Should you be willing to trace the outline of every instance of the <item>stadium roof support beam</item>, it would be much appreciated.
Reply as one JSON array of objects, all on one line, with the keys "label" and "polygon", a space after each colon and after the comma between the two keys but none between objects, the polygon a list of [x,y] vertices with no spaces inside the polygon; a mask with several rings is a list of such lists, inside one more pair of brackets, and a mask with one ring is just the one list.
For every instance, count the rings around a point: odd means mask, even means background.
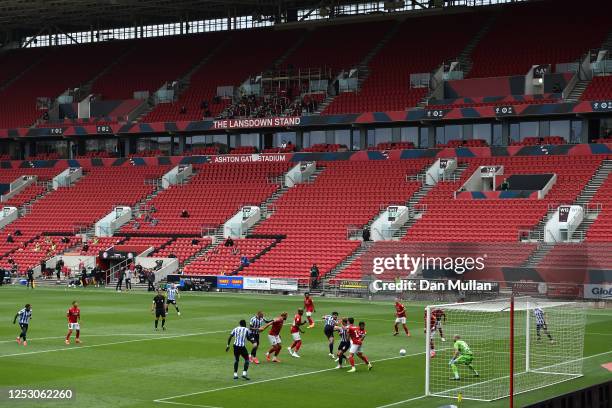
[{"label": "stadium roof support beam", "polygon": [[413,7],[419,6],[423,9],[427,9],[430,7],[425,5],[419,1],[416,0],[412,0]]},{"label": "stadium roof support beam", "polygon": [[29,45],[34,41],[36,40],[36,38],[49,31],[49,27],[47,26],[45,26],[39,30],[35,35],[31,36],[31,38],[20,47],[25,48]]},{"label": "stadium roof support beam", "polygon": [[63,34],[68,38],[75,44],[81,44],[69,33],[64,31],[57,26],[54,26],[55,30],[56,28],[56,33],[61,34]]}]

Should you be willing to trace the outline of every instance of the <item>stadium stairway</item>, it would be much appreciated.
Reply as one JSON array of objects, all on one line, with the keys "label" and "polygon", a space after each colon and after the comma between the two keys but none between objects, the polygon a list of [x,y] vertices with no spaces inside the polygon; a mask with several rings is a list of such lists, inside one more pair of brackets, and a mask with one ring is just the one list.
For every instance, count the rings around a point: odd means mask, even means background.
[{"label": "stadium stairway", "polygon": [[304,43],[310,33],[306,30],[293,44],[291,47],[287,48],[285,52],[274,61],[273,65],[276,69],[280,69],[283,65],[286,60]]},{"label": "stadium stairway", "polygon": [[[422,198],[426,196],[436,185],[428,185],[424,183],[422,185],[407,202],[406,205],[412,212],[413,216],[394,234],[393,238],[400,239],[406,235],[408,231],[426,211],[426,207],[418,205]],[[469,163],[459,163],[454,171],[450,174],[449,179],[453,181],[459,180],[465,170],[469,167]],[[429,164],[422,172],[409,178],[411,180],[425,180],[427,169],[429,168]]]},{"label": "stadium stairway", "polygon": [[37,181],[36,184],[37,186],[41,186],[45,188],[45,190],[31,199],[24,203],[18,208],[19,212],[19,216],[24,216],[31,212],[33,205],[39,200],[44,197],[48,194],[54,191],[52,187],[52,181]]},{"label": "stadium stairway", "polygon": [[[592,203],[593,198],[597,192],[609,177],[612,172],[612,160],[604,160],[575,203],[576,204],[587,208],[588,210],[583,221],[571,236],[572,240],[584,241],[586,237],[588,230],[598,217],[602,209],[599,203]],[[589,204],[593,205],[589,209]]]},{"label": "stadium stairway", "polygon": [[[590,209],[589,206],[593,197],[605,181],[612,170],[612,160],[603,160],[598,168],[577,197],[570,205],[579,205],[588,210],[585,215],[585,218],[582,224],[579,228],[582,232],[578,232],[573,235],[572,239],[584,240],[587,231],[591,224],[595,221],[600,210],[596,208]],[[534,237],[538,241],[544,241],[544,231],[546,224],[552,215],[556,213],[557,207],[550,207],[546,214],[530,232],[529,237]]]},{"label": "stadium stairway", "polygon": [[94,83],[101,77],[106,74],[118,64],[126,57],[132,52],[136,45],[135,43],[134,46],[128,48],[113,61],[108,64],[104,69],[100,71],[93,77],[87,82],[80,87],[78,94],[76,97],[77,102],[79,102],[87,96],[91,94],[91,91]]},{"label": "stadium stairway", "polygon": [[[153,191],[136,203],[133,209],[132,216],[133,220],[140,216],[143,212],[143,211],[147,212],[148,205],[162,190],[162,179],[161,178],[157,179],[152,179],[148,182],[155,186]],[[187,182],[193,176],[189,176],[185,182]]]},{"label": "stadium stairway", "polygon": [[369,64],[370,62],[391,39],[398,33],[402,23],[401,21],[397,21],[392,27],[370,52],[368,52],[361,62],[357,66],[358,71],[359,73],[357,90],[361,89],[361,86],[366,79],[370,75]]},{"label": "stadium stairway", "polygon": [[[246,231],[247,235],[251,234],[261,223],[272,216],[275,210],[274,204],[286,193],[291,189],[284,184],[284,175],[279,177],[281,177],[283,181],[280,182],[281,188],[277,190],[260,205],[262,217]],[[313,183],[315,180],[325,169],[320,167],[313,172],[305,182],[308,183]]]},{"label": "stadium stairway", "polygon": [[524,263],[520,265],[520,267],[531,268],[535,268],[546,256],[550,251],[554,248],[555,244],[540,242],[537,246],[529,255],[527,259]]},{"label": "stadium stairway", "polygon": [[205,254],[219,242],[215,242],[215,240],[211,240],[209,244],[205,246],[195,253],[183,261],[179,266],[181,269],[193,262],[195,259]]},{"label": "stadium stairway", "polygon": [[[365,56],[357,66],[358,72],[358,77],[357,90],[354,92],[359,92],[363,83],[370,74],[369,63],[386,45],[398,33],[402,23],[401,21],[397,21],[381,39]],[[335,96],[327,94],[323,101],[319,104],[314,114],[319,115],[335,100]]]},{"label": "stadium stairway", "polygon": [[611,30],[602,44],[600,48],[602,50],[608,50],[608,57],[609,59],[612,53],[612,32]]},{"label": "stadium stairway", "polygon": [[493,14],[481,28],[473,37],[458,56],[457,61],[459,62],[465,78],[467,76],[473,67],[473,62],[471,58],[471,54],[478,44],[487,34],[490,30],[492,26],[496,21],[498,17],[498,14]]},{"label": "stadium stairway", "polygon": [[584,92],[589,85],[590,84],[590,80],[578,80],[574,87],[570,93],[565,99],[565,101],[570,102],[578,102],[581,98]]},{"label": "stadium stairway", "polygon": [[326,288],[330,281],[336,279],[334,278],[351,265],[352,265],[354,261],[361,258],[375,243],[373,242],[362,242],[360,246],[355,249],[354,251],[347,255],[347,257],[341,261],[324,276],[321,283],[322,288]]},{"label": "stadium stairway", "polygon": [[[181,95],[188,89],[191,84],[191,76],[202,67],[213,59],[219,51],[223,49],[231,39],[231,35],[229,35],[224,37],[224,39],[195,65],[191,69],[178,79],[178,88],[174,96],[174,101],[178,101]],[[157,106],[152,95],[146,108],[142,110],[142,111],[134,121],[134,122],[138,123],[144,120]]]},{"label": "stadium stairway", "polygon": [[10,79],[0,84],[0,93],[17,81],[31,70],[41,64],[45,57],[45,54],[41,54],[37,60],[34,63],[30,64],[24,69]]}]

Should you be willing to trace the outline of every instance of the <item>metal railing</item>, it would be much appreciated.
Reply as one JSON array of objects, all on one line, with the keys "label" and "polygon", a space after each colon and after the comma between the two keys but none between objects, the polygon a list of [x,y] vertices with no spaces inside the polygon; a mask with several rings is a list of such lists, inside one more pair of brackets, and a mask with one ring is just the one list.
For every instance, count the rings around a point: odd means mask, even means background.
[{"label": "metal railing", "polygon": [[533,230],[529,227],[519,227],[517,234],[518,234],[518,242],[544,241],[544,231],[537,230]]},{"label": "metal railing", "polygon": [[156,187],[157,188],[161,187],[162,183],[162,180],[157,178],[155,179],[145,179],[144,182],[145,185],[152,185]]},{"label": "metal railing", "polygon": [[363,229],[362,227],[354,225],[349,225],[347,228],[347,240],[356,239],[356,238],[360,238],[362,237]]},{"label": "metal railing", "polygon": [[216,234],[219,227],[218,226],[210,225],[203,225],[201,228],[201,236],[204,237],[214,237]]},{"label": "metal railing", "polygon": [[414,207],[414,214],[422,214],[426,212],[427,210],[427,204],[422,203],[420,204],[415,204]]},{"label": "metal railing", "polygon": [[602,203],[587,203],[583,208],[585,212],[585,214],[589,215],[594,214],[598,214],[602,211],[603,207]]}]

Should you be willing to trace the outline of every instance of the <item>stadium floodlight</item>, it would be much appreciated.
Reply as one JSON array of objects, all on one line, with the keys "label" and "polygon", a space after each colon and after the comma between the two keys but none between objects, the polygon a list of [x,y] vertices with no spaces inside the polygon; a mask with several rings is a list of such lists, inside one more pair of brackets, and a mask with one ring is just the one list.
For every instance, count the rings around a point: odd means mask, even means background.
[{"label": "stadium floodlight", "polygon": [[[442,323],[447,342],[436,336],[436,328],[426,324],[426,365],[425,394],[431,396],[490,401],[537,389],[581,377],[583,372],[583,354],[586,313],[584,305],[576,302],[555,301],[525,297],[487,301],[427,306],[425,320],[430,321],[433,310],[442,309],[447,317]],[[430,352],[430,339],[432,335],[436,354]],[[454,343],[454,336],[460,336],[459,342]],[[456,345],[462,352],[455,355]],[[461,353],[468,357],[460,358]]]}]

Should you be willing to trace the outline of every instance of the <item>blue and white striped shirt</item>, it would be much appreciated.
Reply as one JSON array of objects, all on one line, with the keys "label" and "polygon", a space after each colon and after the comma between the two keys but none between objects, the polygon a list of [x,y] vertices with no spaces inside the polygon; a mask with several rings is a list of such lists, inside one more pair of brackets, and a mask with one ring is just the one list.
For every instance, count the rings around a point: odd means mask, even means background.
[{"label": "blue and white striped shirt", "polygon": [[534,310],[534,315],[536,320],[536,324],[539,325],[546,325],[544,313],[542,309],[538,307],[537,306]]},{"label": "blue and white striped shirt", "polygon": [[167,296],[168,300],[170,300],[175,301],[178,293],[178,289],[173,287],[169,287],[165,290],[167,291]]},{"label": "blue and white striped shirt", "polygon": [[349,342],[348,326],[341,326],[340,330],[339,331],[342,343],[343,342]]},{"label": "blue and white striped shirt", "polygon": [[262,317],[262,318],[257,317],[259,316],[253,316],[250,320],[250,328],[253,330],[257,330],[263,326],[266,322],[266,319]]},{"label": "blue and white striped shirt", "polygon": [[243,347],[246,345],[247,340],[250,336],[251,333],[249,329],[245,327],[239,326],[232,330],[231,334],[234,338],[234,346]]},{"label": "blue and white striped shirt", "polygon": [[325,317],[324,315],[325,325],[328,326],[335,326],[337,323],[337,319],[332,315],[326,315]]},{"label": "blue and white striped shirt", "polygon": [[24,308],[18,312],[19,318],[19,324],[29,324],[32,314],[32,312],[31,310],[27,310]]}]

